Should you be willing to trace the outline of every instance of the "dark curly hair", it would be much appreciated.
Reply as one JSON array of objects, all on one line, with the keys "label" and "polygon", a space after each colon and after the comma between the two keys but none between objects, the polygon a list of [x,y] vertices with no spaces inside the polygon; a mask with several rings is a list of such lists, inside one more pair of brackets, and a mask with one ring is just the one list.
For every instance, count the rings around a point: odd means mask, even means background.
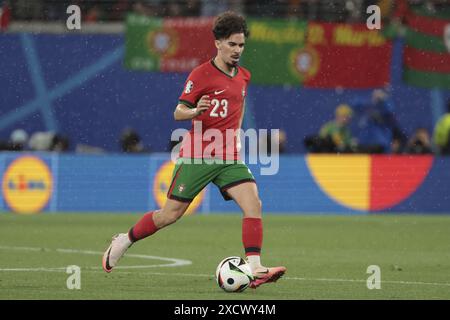
[{"label": "dark curly hair", "polygon": [[245,38],[248,38],[250,34],[245,19],[241,16],[231,11],[227,11],[218,16],[215,21],[213,26],[213,30],[212,30],[216,40],[225,39],[229,37],[233,34],[240,33],[244,33]]}]

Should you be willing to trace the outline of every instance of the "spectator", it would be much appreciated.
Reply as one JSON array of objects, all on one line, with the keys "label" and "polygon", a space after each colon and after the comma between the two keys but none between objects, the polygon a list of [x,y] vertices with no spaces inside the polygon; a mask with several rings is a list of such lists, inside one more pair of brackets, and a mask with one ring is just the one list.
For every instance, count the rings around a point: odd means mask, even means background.
[{"label": "spectator", "polygon": [[250,16],[267,18],[268,17],[279,17],[284,16],[286,12],[286,7],[285,9],[286,4],[284,4],[282,0],[246,0],[245,3],[245,12]]},{"label": "spectator", "polygon": [[28,134],[22,129],[17,129],[12,132],[8,141],[0,141],[0,151],[22,151],[27,149]]},{"label": "spectator", "polygon": [[133,11],[136,13],[149,16],[162,16],[165,12],[166,11],[161,0],[140,0],[133,4]]},{"label": "spectator", "polygon": [[328,140],[328,145],[332,147],[331,152],[353,152],[356,146],[356,142],[352,135],[350,130],[349,125],[351,121],[353,113],[352,109],[346,104],[341,104],[336,108],[335,113],[335,119],[324,124],[320,129],[319,136],[321,139]]},{"label": "spectator", "polygon": [[145,149],[142,144],[141,142],[141,138],[135,130],[131,128],[125,128],[122,133],[121,135],[120,142],[122,151],[126,153],[138,153],[149,152],[149,150]]},{"label": "spectator", "polygon": [[119,21],[124,19],[126,12],[130,10],[131,4],[128,0],[116,0],[116,2],[112,5],[112,9],[110,12],[110,16],[111,20],[115,21]]},{"label": "spectator", "polygon": [[167,10],[167,11],[166,15],[172,17],[178,17],[183,15],[183,7],[180,3],[176,2],[170,2],[166,4]]},{"label": "spectator", "polygon": [[28,141],[28,135],[26,131],[22,129],[17,129],[12,132],[10,137],[8,149],[11,151],[21,151],[26,150],[26,148]]},{"label": "spectator", "polygon": [[219,2],[206,0],[201,0],[201,15],[209,17],[214,16],[222,12],[229,10],[229,6],[228,1],[217,1]]},{"label": "spectator", "polygon": [[415,132],[413,136],[408,142],[405,152],[411,154],[431,154],[432,152],[432,148],[430,136],[427,129],[425,128],[418,128]]},{"label": "spectator", "polygon": [[52,132],[35,132],[30,138],[28,144],[30,150],[35,151],[50,151],[53,143],[54,135],[56,135]]},{"label": "spectator", "polygon": [[404,145],[406,137],[400,128],[393,111],[393,103],[388,99],[388,95],[385,90],[377,89],[372,92],[371,102],[367,103],[356,103],[352,105],[358,120],[357,124],[358,140],[360,145],[359,149],[363,152],[374,153],[388,153],[393,152],[392,146]]},{"label": "spectator", "polygon": [[11,14],[11,10],[8,1],[0,0],[0,31],[6,30],[7,29],[10,22]]},{"label": "spectator", "polygon": [[31,1],[27,0],[17,0],[12,3],[15,8],[15,15],[18,19],[29,20],[39,20],[43,18],[43,8],[44,8],[42,0],[35,0]]},{"label": "spectator", "polygon": [[272,130],[268,130],[266,134],[262,134],[260,137],[260,142],[259,146],[260,150],[261,153],[265,153],[270,156],[272,153],[272,146],[278,145],[278,153],[281,154],[286,152],[287,137],[285,131],[281,129],[272,133]]},{"label": "spectator", "polygon": [[[391,153],[394,154],[402,154],[404,150],[404,144],[402,140],[395,137],[394,137],[391,143]],[[377,150],[369,150],[366,152],[371,153],[378,153]],[[363,151],[363,147],[361,147],[361,151]],[[381,148],[379,152],[382,152]],[[368,152],[371,151],[373,152]]]},{"label": "spectator", "polygon": [[89,9],[85,15],[83,20],[88,23],[94,23],[98,22],[102,20],[102,16],[103,14],[101,10],[98,5],[95,5]]},{"label": "spectator", "polygon": [[286,153],[287,137],[287,135],[285,131],[281,129],[278,132],[278,136],[279,152],[280,154],[285,153]]},{"label": "spectator", "polygon": [[185,16],[194,17],[200,16],[201,10],[201,0],[187,0],[185,5],[184,14]]},{"label": "spectator", "polygon": [[55,134],[53,137],[50,149],[50,151],[59,152],[64,152],[68,151],[69,147],[69,139],[66,137],[59,134]]},{"label": "spectator", "polygon": [[7,151],[8,149],[8,143],[6,141],[0,140],[0,151]]},{"label": "spectator", "polygon": [[450,155],[450,100],[448,101],[447,112],[439,120],[436,125],[434,129],[433,139],[439,153],[443,155]]},{"label": "spectator", "polygon": [[28,142],[28,146],[31,151],[47,151],[60,152],[64,152],[68,151],[69,147],[69,142],[68,138],[60,134],[52,132],[35,132],[30,138]]},{"label": "spectator", "polygon": [[[180,149],[183,138],[184,137],[179,137],[179,139],[174,141],[175,140],[170,139],[168,146],[169,150],[169,152],[173,152],[174,154],[178,154]],[[175,148],[177,149],[174,149]]]}]

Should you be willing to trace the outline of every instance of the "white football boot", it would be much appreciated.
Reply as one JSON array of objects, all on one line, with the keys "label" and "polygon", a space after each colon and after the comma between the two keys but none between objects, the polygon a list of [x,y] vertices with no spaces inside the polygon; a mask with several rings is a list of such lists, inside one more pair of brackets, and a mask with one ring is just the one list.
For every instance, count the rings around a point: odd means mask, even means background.
[{"label": "white football boot", "polygon": [[110,245],[103,255],[102,264],[104,270],[109,274],[117,264],[120,259],[124,254],[128,248],[132,245],[132,242],[130,241],[127,233],[120,233],[122,234],[115,235],[112,239],[112,241]]}]

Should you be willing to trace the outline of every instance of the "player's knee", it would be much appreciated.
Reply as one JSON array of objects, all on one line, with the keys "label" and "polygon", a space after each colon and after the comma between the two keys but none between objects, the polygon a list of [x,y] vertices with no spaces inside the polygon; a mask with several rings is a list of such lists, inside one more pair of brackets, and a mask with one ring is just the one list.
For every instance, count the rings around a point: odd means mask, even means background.
[{"label": "player's knee", "polygon": [[173,209],[168,216],[168,221],[170,224],[174,223],[178,220],[183,216],[185,210],[182,208],[175,208],[177,209]]},{"label": "player's knee", "polygon": [[258,198],[255,203],[256,211],[257,212],[260,214],[262,211],[262,201]]},{"label": "player's knee", "polygon": [[177,219],[176,219],[171,216],[166,216],[162,219],[161,220],[161,225],[165,227],[174,223]]},{"label": "player's knee", "polygon": [[179,219],[181,218],[184,212],[185,211],[181,208],[174,208],[170,209],[165,209],[160,216],[158,220],[158,224],[161,226],[165,226],[164,227],[174,223]]},{"label": "player's knee", "polygon": [[244,215],[245,217],[254,218],[261,218],[262,214],[262,203],[260,199],[257,199],[250,204],[252,205],[247,206],[245,210],[244,211]]}]

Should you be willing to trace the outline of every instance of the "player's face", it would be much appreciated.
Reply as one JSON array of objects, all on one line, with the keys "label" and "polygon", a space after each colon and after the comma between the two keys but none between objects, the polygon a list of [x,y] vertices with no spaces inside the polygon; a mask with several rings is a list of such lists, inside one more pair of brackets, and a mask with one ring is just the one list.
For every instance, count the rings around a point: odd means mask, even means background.
[{"label": "player's face", "polygon": [[226,64],[231,67],[237,66],[239,62],[241,56],[244,50],[245,40],[244,33],[236,33],[238,34],[233,34],[227,39],[216,40],[215,43],[218,50],[218,57]]}]

